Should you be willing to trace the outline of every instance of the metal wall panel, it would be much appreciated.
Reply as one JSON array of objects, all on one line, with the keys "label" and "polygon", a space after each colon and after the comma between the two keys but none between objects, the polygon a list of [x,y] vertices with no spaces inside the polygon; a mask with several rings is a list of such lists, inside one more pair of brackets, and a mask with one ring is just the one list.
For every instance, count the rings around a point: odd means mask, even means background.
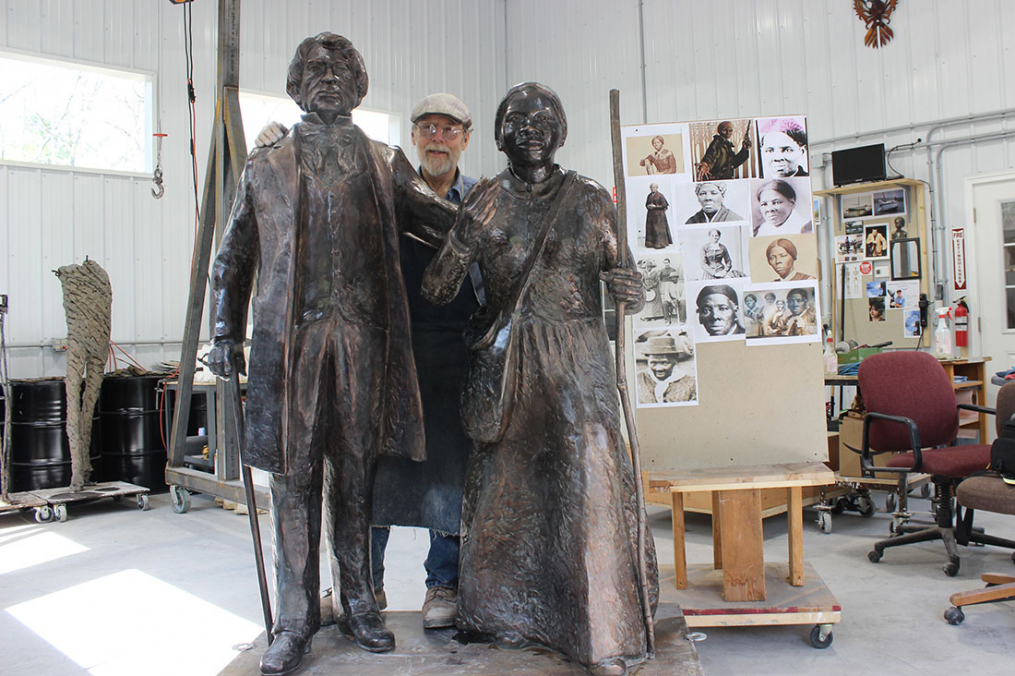
[{"label": "metal wall panel", "polygon": [[[350,37],[364,55],[372,84],[363,106],[401,115],[403,144],[408,145],[410,109],[419,98],[432,91],[456,92],[472,109],[477,128],[461,165],[469,175],[492,175],[505,165],[493,141],[493,114],[507,86],[523,80],[542,81],[560,93],[569,117],[569,137],[559,160],[610,187],[612,183],[607,91],[622,89],[622,118],[625,124],[801,112],[809,116],[814,186],[822,187],[830,150],[883,141],[890,147],[924,138],[936,121],[1015,107],[1015,68],[1004,28],[1015,22],[1015,3],[999,0],[941,0],[901,3],[891,21],[896,37],[884,50],[863,47],[864,27],[844,0],[556,0],[243,0],[241,14],[241,87],[284,96],[285,71],[299,40],[325,29]],[[129,349],[129,341],[178,340],[182,331],[194,229],[194,192],[189,140],[182,8],[157,0],[0,0],[0,46],[52,56],[78,59],[155,72],[162,131],[169,134],[162,155],[167,194],[160,202],[150,198],[148,178],[0,166],[0,244],[7,247],[0,283],[11,296],[10,342],[35,343],[53,339],[63,324],[58,282],[49,270],[89,255],[116,273],[114,339]],[[995,141],[953,147],[943,152],[942,226],[962,224],[965,176],[1015,167],[1015,142]],[[216,78],[217,1],[193,2],[198,182],[203,185]],[[38,348],[12,351],[12,372],[21,378],[61,372],[62,357]],[[909,176],[931,180],[927,149],[894,152],[892,165]],[[934,139],[955,139],[1007,129],[1002,121],[972,122],[936,131]],[[178,346],[137,349],[152,361],[175,357]]]}]

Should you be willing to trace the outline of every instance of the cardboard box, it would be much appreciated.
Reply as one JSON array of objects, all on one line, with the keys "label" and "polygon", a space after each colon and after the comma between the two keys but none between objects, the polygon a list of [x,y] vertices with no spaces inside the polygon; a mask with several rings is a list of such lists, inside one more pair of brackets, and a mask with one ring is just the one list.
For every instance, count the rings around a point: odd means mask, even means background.
[{"label": "cardboard box", "polygon": [[[860,450],[862,445],[863,419],[847,415],[842,419],[839,429],[839,435],[838,472],[840,477],[862,478],[860,453],[852,450],[847,446]],[[888,461],[895,454],[885,453],[878,455],[873,455],[873,461],[876,466],[886,466]],[[898,473],[882,472],[875,472],[875,478],[898,478]]]}]

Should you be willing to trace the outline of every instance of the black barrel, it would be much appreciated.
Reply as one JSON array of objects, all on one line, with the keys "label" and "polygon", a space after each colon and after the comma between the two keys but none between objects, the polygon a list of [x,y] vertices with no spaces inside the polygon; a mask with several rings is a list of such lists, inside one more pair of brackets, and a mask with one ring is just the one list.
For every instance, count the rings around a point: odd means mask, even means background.
[{"label": "black barrel", "polygon": [[[12,418],[11,433],[11,492],[18,492],[69,486],[72,472],[70,449],[65,427],[67,411],[64,381],[60,378],[11,381]],[[98,453],[101,423],[97,414],[93,419],[90,453],[94,479],[101,475],[101,459]],[[0,410],[0,421],[3,414]]]},{"label": "black barrel", "polygon": [[103,381],[98,408],[103,424],[101,451],[103,457],[104,479],[122,481],[146,487],[155,493],[166,492],[165,473],[167,454],[160,432],[159,383],[160,375],[144,376],[107,376]]}]

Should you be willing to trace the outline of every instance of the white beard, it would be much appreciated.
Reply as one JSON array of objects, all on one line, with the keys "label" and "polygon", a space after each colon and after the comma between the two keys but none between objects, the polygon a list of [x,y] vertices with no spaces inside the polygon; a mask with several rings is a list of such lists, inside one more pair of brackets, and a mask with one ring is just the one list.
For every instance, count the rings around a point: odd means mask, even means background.
[{"label": "white beard", "polygon": [[[460,156],[460,152],[437,144],[429,144],[421,148],[417,147],[418,156],[422,167],[426,172],[432,176],[442,176],[454,170]],[[443,151],[443,154],[432,156],[426,152],[430,150]]]}]

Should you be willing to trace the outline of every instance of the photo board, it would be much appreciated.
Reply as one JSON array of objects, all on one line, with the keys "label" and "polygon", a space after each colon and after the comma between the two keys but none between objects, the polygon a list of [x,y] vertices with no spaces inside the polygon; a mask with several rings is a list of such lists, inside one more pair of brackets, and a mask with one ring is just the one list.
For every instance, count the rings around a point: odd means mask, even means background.
[{"label": "photo board", "polygon": [[645,286],[646,304],[629,322],[629,383],[637,419],[644,469],[658,471],[819,461],[827,458],[817,246],[814,230],[805,119],[802,115],[627,126],[621,129],[628,241]]}]

